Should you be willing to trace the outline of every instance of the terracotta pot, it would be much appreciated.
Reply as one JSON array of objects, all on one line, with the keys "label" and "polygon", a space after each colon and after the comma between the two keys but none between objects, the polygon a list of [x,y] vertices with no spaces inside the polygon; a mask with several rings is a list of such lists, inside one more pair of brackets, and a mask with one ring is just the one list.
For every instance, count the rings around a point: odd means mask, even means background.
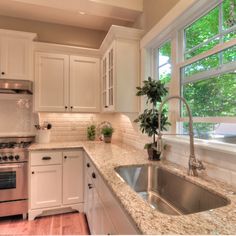
[{"label": "terracotta pot", "polygon": [[148,154],[148,159],[152,161],[160,161],[160,157],[161,153],[157,152],[156,150],[151,147],[150,146],[147,150]]},{"label": "terracotta pot", "polygon": [[112,136],[104,136],[104,142],[107,143],[111,143],[111,140]]}]

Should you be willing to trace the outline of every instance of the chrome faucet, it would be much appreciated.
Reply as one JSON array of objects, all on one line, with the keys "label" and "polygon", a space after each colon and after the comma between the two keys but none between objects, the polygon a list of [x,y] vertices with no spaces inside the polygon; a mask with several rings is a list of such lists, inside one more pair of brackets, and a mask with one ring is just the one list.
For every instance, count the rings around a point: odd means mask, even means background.
[{"label": "chrome faucet", "polygon": [[172,99],[178,99],[182,101],[186,106],[189,118],[189,128],[190,146],[190,153],[188,165],[188,175],[194,176],[198,176],[198,174],[197,170],[201,170],[205,169],[204,165],[203,164],[200,160],[196,159],[194,151],[194,138],[193,127],[192,114],[189,106],[187,102],[183,97],[179,96],[171,96],[164,99],[164,100],[161,104],[159,109],[158,120],[159,129],[158,136],[157,151],[161,153],[162,151],[162,141],[161,124],[161,114],[163,106],[166,102]]}]

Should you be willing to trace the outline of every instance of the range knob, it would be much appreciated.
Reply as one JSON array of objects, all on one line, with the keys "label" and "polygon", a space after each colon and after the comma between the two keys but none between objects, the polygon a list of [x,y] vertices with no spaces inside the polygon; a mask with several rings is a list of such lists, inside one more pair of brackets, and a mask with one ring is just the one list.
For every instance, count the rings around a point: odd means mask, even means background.
[{"label": "range knob", "polygon": [[20,156],[19,155],[15,155],[15,160],[19,160]]},{"label": "range knob", "polygon": [[2,159],[3,160],[5,161],[9,158],[7,156],[3,156]]}]

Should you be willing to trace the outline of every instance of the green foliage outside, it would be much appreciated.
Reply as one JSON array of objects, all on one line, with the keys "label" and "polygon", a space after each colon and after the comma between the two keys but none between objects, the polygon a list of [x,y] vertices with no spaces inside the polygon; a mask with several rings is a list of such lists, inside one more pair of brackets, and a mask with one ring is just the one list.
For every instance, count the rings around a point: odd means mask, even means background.
[{"label": "green foliage outside", "polygon": [[[231,71],[207,78],[203,76],[204,80],[186,83],[182,87],[182,94],[186,99],[189,104],[193,114],[193,116],[197,117],[236,116],[236,68]],[[203,45],[185,54],[185,58],[188,59],[201,53],[211,49],[222,41],[226,42],[236,37],[236,29],[222,36],[222,38],[217,37],[206,43],[206,41],[223,31],[236,26],[236,0],[224,0],[222,5],[215,8],[189,26],[185,30],[185,42],[186,52],[202,43]],[[185,82],[194,75],[196,75],[206,71],[220,69],[222,65],[226,65],[228,63],[236,62],[236,45],[221,52],[202,59],[182,68],[182,83]],[[199,137],[203,137],[208,131],[213,131],[217,124],[209,123],[196,123],[194,126],[194,132]],[[219,23],[220,12],[222,9],[222,28]],[[182,115],[186,117],[186,110],[184,106],[182,110]],[[188,124],[184,123],[183,127],[186,132],[188,129]]]}]

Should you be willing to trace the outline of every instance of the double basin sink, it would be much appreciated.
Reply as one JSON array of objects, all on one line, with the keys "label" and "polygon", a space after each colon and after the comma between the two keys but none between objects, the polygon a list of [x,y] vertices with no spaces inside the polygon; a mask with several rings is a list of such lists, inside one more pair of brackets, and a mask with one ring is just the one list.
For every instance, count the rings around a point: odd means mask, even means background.
[{"label": "double basin sink", "polygon": [[214,192],[204,188],[199,185],[189,181],[184,176],[180,176],[156,165],[141,165],[137,166],[123,166],[115,169],[118,175],[139,195],[154,208],[160,212],[170,215],[183,215],[196,213],[198,212],[210,210],[228,205],[231,202],[226,198]]}]

